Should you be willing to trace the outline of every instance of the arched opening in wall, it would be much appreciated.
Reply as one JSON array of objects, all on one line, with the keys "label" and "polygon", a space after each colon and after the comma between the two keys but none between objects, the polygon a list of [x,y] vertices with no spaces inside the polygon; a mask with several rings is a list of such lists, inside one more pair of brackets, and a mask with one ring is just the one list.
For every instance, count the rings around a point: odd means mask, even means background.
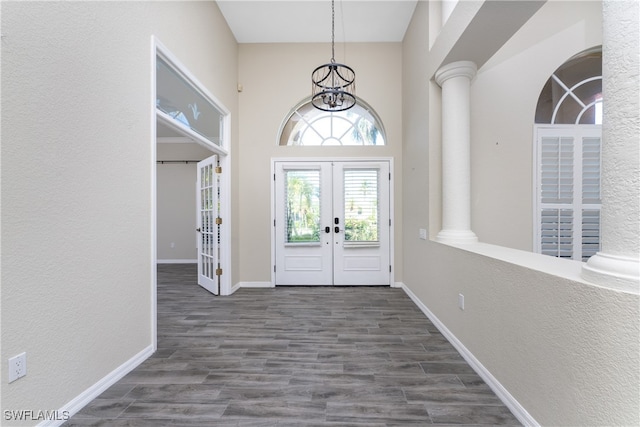
[{"label": "arched opening in wall", "polygon": [[601,136],[602,110],[602,52],[600,46],[582,52],[566,61],[551,75],[542,90],[536,108],[534,132],[534,208],[534,252],[569,259],[585,261],[600,249],[600,206]]},{"label": "arched opening in wall", "polygon": [[382,122],[377,114],[370,105],[358,97],[355,105],[346,111],[334,112],[328,112],[317,109],[311,103],[311,99],[307,98],[292,109],[285,119],[279,133],[278,143],[282,146],[382,146],[386,144],[386,136]]}]

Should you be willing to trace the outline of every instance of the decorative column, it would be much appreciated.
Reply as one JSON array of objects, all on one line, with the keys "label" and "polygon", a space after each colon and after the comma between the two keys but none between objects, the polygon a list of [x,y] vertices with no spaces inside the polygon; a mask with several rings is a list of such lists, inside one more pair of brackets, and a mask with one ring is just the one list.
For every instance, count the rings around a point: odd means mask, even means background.
[{"label": "decorative column", "polygon": [[610,288],[640,294],[640,171],[639,162],[640,154],[638,138],[640,131],[640,88],[639,65],[640,35],[638,31],[640,7],[637,0],[604,0],[603,5],[603,107],[601,186],[602,201],[600,235],[601,251],[591,257],[583,267],[582,276],[587,281]]},{"label": "decorative column", "polygon": [[442,89],[442,229],[437,236],[437,241],[445,243],[461,244],[478,242],[477,236],[471,230],[470,189],[470,84],[477,71],[476,65],[470,61],[459,61],[444,66],[436,72],[435,79]]}]

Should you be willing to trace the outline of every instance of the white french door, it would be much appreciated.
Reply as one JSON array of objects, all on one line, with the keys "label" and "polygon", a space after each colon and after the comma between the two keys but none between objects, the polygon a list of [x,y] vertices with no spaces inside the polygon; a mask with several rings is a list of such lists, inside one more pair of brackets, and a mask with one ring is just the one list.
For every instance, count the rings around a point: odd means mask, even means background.
[{"label": "white french door", "polygon": [[363,162],[353,161],[321,161],[297,162],[279,161],[274,163],[275,207],[275,285],[390,285],[391,276],[390,253],[390,169],[388,161]]},{"label": "white french door", "polygon": [[218,177],[216,173],[217,161],[217,156],[215,155],[201,161],[197,165],[197,195],[196,199],[197,207],[197,224],[198,240],[197,244],[198,260],[198,284],[213,294],[218,295],[219,291],[218,275],[219,267],[219,227],[220,221],[219,186]]}]

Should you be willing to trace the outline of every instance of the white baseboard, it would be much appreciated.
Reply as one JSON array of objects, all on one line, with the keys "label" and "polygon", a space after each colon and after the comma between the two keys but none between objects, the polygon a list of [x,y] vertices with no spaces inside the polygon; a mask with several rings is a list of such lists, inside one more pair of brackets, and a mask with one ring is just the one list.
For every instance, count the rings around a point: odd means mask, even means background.
[{"label": "white baseboard", "polygon": [[513,414],[523,425],[528,426],[539,427],[540,425],[512,395],[508,391],[457,338],[426,306],[404,283],[399,284],[405,292],[451,344],[452,344],[465,360],[474,370],[489,386],[497,396],[510,410]]},{"label": "white baseboard", "polygon": [[[150,345],[121,365],[113,371],[66,404],[57,412],[60,414],[68,414],[70,417],[74,415],[89,403],[139,365],[154,353],[153,346]],[[40,423],[37,427],[56,427],[61,425],[66,421],[62,420],[53,420]]]},{"label": "white baseboard", "polygon": [[239,282],[236,286],[240,288],[240,287],[245,288],[272,288],[275,286],[270,282],[260,282],[257,281],[253,282]]},{"label": "white baseboard", "polygon": [[158,259],[156,264],[195,264],[197,263],[197,259]]}]

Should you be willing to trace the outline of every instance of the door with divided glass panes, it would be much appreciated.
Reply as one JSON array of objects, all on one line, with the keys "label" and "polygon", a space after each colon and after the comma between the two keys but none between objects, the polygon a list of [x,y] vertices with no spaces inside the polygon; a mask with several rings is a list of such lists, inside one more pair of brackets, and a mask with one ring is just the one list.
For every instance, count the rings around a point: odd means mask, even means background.
[{"label": "door with divided glass panes", "polygon": [[275,263],[274,268],[276,285],[390,285],[390,170],[388,161],[364,162],[283,162],[274,162],[275,208],[274,228],[275,232]]},{"label": "door with divided glass panes", "polygon": [[196,199],[197,207],[197,224],[198,240],[197,244],[198,262],[198,284],[215,295],[219,294],[218,276],[219,268],[219,237],[220,213],[218,176],[216,172],[217,162],[217,156],[214,155],[197,163],[197,195]]}]

